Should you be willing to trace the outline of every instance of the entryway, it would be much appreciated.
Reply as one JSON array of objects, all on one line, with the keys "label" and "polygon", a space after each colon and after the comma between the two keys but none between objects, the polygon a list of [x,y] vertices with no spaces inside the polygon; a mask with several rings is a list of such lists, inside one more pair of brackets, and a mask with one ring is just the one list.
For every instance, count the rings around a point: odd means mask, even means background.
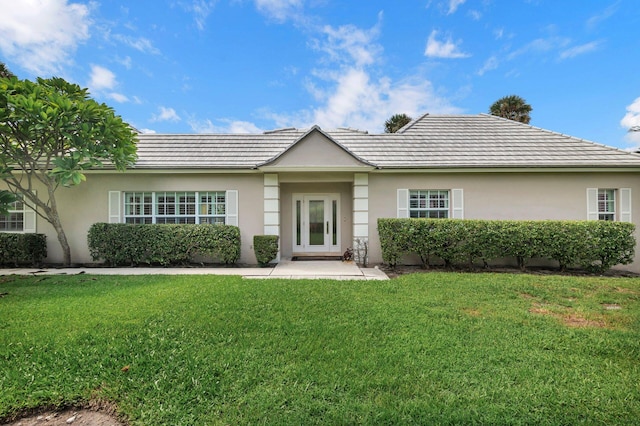
[{"label": "entryway", "polygon": [[289,259],[281,259],[279,263],[272,269],[269,278],[308,279],[325,279],[348,280],[387,280],[389,279],[383,271],[377,268],[362,268],[352,261],[293,261]]},{"label": "entryway", "polygon": [[307,254],[322,255],[341,255],[340,238],[340,194],[299,194],[292,194],[293,214],[293,253],[298,256]]}]

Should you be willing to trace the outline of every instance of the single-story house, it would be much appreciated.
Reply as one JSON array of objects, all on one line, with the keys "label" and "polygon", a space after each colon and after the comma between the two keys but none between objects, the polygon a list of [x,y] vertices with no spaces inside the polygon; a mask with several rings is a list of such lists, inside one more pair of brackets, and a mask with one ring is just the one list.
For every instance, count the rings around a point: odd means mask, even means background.
[{"label": "single-story house", "polygon": [[[73,263],[92,263],[87,246],[87,230],[95,222],[128,223],[221,223],[238,225],[242,236],[241,263],[257,263],[252,248],[254,234],[271,234],[280,236],[280,257],[341,254],[349,247],[367,245],[369,264],[383,262],[376,223],[378,218],[405,217],[492,219],[614,220],[640,223],[640,216],[632,213],[640,209],[640,155],[489,115],[424,115],[392,134],[375,134],[347,128],[326,131],[317,126],[304,130],[289,128],[254,134],[139,134],[137,163],[125,172],[106,169],[88,171],[86,182],[71,188],[59,188],[57,195],[62,222],[71,246]],[[62,262],[62,254],[51,225],[25,208],[14,212],[13,220],[0,219],[0,230],[46,233],[49,243],[48,262]],[[640,260],[626,267],[640,273]]]}]

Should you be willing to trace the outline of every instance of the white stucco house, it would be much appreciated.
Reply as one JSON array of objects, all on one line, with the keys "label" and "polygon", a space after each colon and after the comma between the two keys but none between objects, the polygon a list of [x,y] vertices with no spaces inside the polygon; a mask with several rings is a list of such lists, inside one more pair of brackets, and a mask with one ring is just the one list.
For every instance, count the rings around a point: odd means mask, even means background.
[{"label": "white stucco house", "polygon": [[[415,217],[481,219],[617,220],[640,224],[640,164],[640,155],[489,115],[424,115],[392,134],[376,134],[350,129],[282,129],[256,134],[139,134],[137,164],[125,172],[106,169],[88,171],[87,181],[75,187],[58,189],[57,195],[62,220],[70,243],[73,263],[92,263],[87,247],[87,230],[95,222],[128,223],[225,223],[239,226],[242,237],[241,263],[256,263],[252,247],[253,235],[271,234],[280,236],[280,257],[341,254],[356,241],[368,243],[369,264],[382,262],[376,219],[387,217]],[[0,231],[46,233],[49,243],[48,263],[63,261],[54,230],[26,207],[14,211],[12,217],[0,219]],[[640,273],[640,260],[626,267]]]}]

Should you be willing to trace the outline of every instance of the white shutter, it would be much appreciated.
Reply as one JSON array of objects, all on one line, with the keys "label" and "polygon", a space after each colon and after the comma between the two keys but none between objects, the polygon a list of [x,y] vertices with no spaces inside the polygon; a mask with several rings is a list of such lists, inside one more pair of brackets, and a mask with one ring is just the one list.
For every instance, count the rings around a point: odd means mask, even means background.
[{"label": "white shutter", "polygon": [[587,220],[598,220],[599,217],[598,212],[598,188],[587,188]]},{"label": "white shutter", "polygon": [[452,219],[463,219],[464,217],[463,189],[451,189],[452,207]]},{"label": "white shutter", "polygon": [[[23,233],[36,233],[36,212],[32,209],[25,203],[23,203]],[[33,192],[35,196],[35,189]]]},{"label": "white shutter", "polygon": [[631,188],[622,188],[619,190],[620,196],[620,213],[619,220],[622,222],[632,222],[631,193]]},{"label": "white shutter", "polygon": [[238,190],[227,190],[225,198],[226,208],[225,207],[226,214],[226,218],[225,223],[228,225],[238,226]]},{"label": "white shutter", "polygon": [[409,202],[409,189],[397,189],[397,218],[409,218],[409,208],[408,210]]},{"label": "white shutter", "polygon": [[109,223],[121,223],[121,191],[109,191],[108,196],[109,207],[108,205],[109,212]]}]

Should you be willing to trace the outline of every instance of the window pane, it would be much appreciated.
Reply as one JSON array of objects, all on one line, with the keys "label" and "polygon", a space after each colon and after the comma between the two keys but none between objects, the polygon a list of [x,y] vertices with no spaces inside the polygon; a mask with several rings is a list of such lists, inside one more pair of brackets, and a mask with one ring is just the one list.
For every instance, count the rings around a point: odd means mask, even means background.
[{"label": "window pane", "polygon": [[611,189],[598,189],[598,204],[599,220],[606,220],[611,221],[615,220],[615,190]]},{"label": "window pane", "polygon": [[125,223],[189,224],[202,223],[225,223],[225,202],[226,194],[223,190],[216,192],[129,192],[124,194],[125,204]]},{"label": "window pane", "polygon": [[225,218],[223,217],[200,217],[200,224],[225,224]]},{"label": "window pane", "polygon": [[[138,192],[124,193],[124,199],[125,223],[152,223],[153,201],[152,193]],[[139,217],[135,219],[131,217]]]},{"label": "window pane", "polygon": [[447,218],[449,214],[449,191],[443,190],[411,190],[409,197],[409,217],[416,218]]},{"label": "window pane", "polygon": [[301,244],[301,202],[300,200],[296,200],[296,245],[300,246]]},{"label": "window pane", "polygon": [[24,229],[24,212],[12,212],[8,216],[0,215],[0,231],[5,231],[22,232]]},{"label": "window pane", "polygon": [[337,200],[332,200],[332,219],[333,223],[332,236],[332,245],[337,245],[337,219],[338,221],[337,214]]},{"label": "window pane", "polygon": [[324,200],[310,200],[308,204],[309,212],[309,216],[308,220],[309,226],[309,233],[308,240],[310,245],[324,245],[325,241],[324,237],[325,233],[324,226]]}]

